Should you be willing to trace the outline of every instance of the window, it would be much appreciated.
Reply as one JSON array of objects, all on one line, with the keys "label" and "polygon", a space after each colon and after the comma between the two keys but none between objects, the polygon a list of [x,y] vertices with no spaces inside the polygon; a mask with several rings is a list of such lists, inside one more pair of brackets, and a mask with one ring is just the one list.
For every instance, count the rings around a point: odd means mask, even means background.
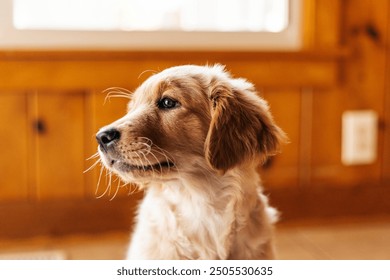
[{"label": "window", "polygon": [[299,47],[300,40],[299,35],[299,0],[3,0],[0,6],[5,16],[0,25],[0,47],[29,48],[79,48],[98,49],[104,48],[119,49],[151,49],[155,50],[170,49],[235,49],[239,50],[250,49],[294,49]]},{"label": "window", "polygon": [[14,0],[13,19],[14,26],[18,29],[47,30],[108,30],[141,31],[176,30],[189,31],[205,31],[230,32],[234,31],[269,32],[280,32],[288,26],[288,0],[161,0],[35,0]]}]

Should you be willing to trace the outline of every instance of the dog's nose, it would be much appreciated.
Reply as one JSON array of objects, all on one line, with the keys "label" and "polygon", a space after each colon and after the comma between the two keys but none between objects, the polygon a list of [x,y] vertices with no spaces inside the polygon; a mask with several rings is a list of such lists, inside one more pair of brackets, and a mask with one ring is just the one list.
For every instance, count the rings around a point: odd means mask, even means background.
[{"label": "dog's nose", "polygon": [[114,129],[109,129],[107,130],[106,130],[99,132],[96,136],[97,141],[102,148],[105,149],[108,145],[116,140],[120,139],[120,133],[118,130]]}]

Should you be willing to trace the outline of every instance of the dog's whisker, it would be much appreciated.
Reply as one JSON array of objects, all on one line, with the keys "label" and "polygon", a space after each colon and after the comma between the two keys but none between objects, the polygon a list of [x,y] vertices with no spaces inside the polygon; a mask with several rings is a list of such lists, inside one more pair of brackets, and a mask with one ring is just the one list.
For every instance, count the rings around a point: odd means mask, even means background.
[{"label": "dog's whisker", "polygon": [[[157,161],[159,162],[160,171],[161,179],[162,179],[163,172],[162,167],[159,160],[157,158],[155,154],[154,153],[153,151],[151,154],[156,160]],[[171,167],[170,162],[166,156],[157,151],[155,151],[155,152],[159,153],[164,156],[165,156],[165,159],[168,164],[168,173],[171,169]]]},{"label": "dog's whisker", "polygon": [[119,180],[119,185],[120,183],[119,187],[120,189],[125,188],[128,184],[129,183],[124,182],[121,180]]},{"label": "dog's whisker", "polygon": [[109,172],[108,176],[109,180],[108,187],[108,196],[112,195],[111,194],[112,186],[112,172]]},{"label": "dog's whisker", "polygon": [[97,158],[98,156],[99,158],[99,152],[97,152],[95,153],[85,160],[88,160],[86,161]]},{"label": "dog's whisker", "polygon": [[[150,152],[150,155],[155,159],[157,164],[159,165],[161,171],[162,167],[160,161],[155,155],[153,152]],[[152,165],[150,161],[147,159],[145,154],[143,153],[142,153],[145,158],[150,164],[151,165]]]},{"label": "dog's whisker", "polygon": [[[152,171],[153,177],[155,177],[155,170],[152,163],[150,161],[142,151],[140,151],[141,154],[144,158],[150,167]],[[160,164],[160,169],[162,168],[160,163],[158,161],[159,166]]]},{"label": "dog's whisker", "polygon": [[[153,156],[156,161],[157,162],[160,169],[159,168],[160,172],[159,172],[160,174],[160,178],[162,179],[163,172],[163,168],[161,164],[159,159],[157,158],[153,152],[149,153],[152,155],[150,156]],[[169,165],[168,163],[168,167],[169,169]]]},{"label": "dog's whisker", "polygon": [[[174,163],[176,162],[172,154],[156,145],[152,146],[155,148],[154,151],[162,155],[168,163],[170,162]],[[176,165],[175,164],[175,169],[178,173],[180,177],[181,175],[180,168]],[[170,165],[168,165],[169,171],[170,169]]]},{"label": "dog's whisker", "polygon": [[138,138],[145,141],[143,142],[138,142],[145,145],[151,147],[153,146],[153,141],[150,139],[146,137],[140,137]]},{"label": "dog's whisker", "polygon": [[121,97],[125,98],[130,99],[132,98],[131,94],[123,92],[117,91],[111,91],[107,93],[106,98],[117,97]]},{"label": "dog's whisker", "polygon": [[83,172],[84,174],[88,172],[97,166],[101,161],[100,157],[99,159],[98,159],[88,168],[84,171]]},{"label": "dog's whisker", "polygon": [[103,93],[106,93],[106,96],[104,100],[104,104],[106,104],[107,100],[111,100],[109,99],[113,97],[121,98],[132,99],[132,95],[134,94],[130,91],[126,89],[118,87],[112,87],[103,91]]},{"label": "dog's whisker", "polygon": [[125,184],[126,187],[127,185],[128,190],[127,195],[130,196],[137,192],[138,191],[140,191],[140,189],[136,186],[132,184]]},{"label": "dog's whisker", "polygon": [[106,195],[110,196],[111,195],[112,185],[112,173],[111,171],[107,169],[106,172],[106,178],[107,186],[105,191],[102,195],[102,196]]},{"label": "dog's whisker", "polygon": [[111,171],[110,171],[107,169],[105,169],[106,175],[105,174],[106,180],[107,185],[105,190],[101,195],[97,196],[97,198],[101,198],[107,194],[110,195],[111,191],[111,185],[112,175]]},{"label": "dog's whisker", "polygon": [[[164,151],[156,145],[153,144],[152,140],[146,137],[140,137],[138,138],[147,142],[137,142],[133,143],[134,145],[143,146],[146,148],[144,149],[139,149],[136,151],[132,151],[137,154],[139,155],[136,155],[140,158],[139,154],[141,154],[150,165],[153,172],[155,169],[152,163],[147,159],[147,155],[151,154],[151,155],[159,166],[160,175],[162,178],[162,172],[163,168],[161,164],[161,160],[159,160],[157,156],[153,153],[157,153],[163,156],[168,164],[168,171],[169,173],[171,167],[169,163],[174,162],[170,157],[168,157]],[[156,150],[152,151],[152,147],[153,149],[155,146]]]},{"label": "dog's whisker", "polygon": [[139,167],[140,165],[145,173],[146,172],[146,168],[143,163],[142,160],[142,159],[139,154],[138,152],[140,151],[136,151],[135,153],[138,158],[139,159],[135,161],[139,163]]},{"label": "dog's whisker", "polygon": [[120,184],[121,182],[119,178],[117,178],[118,182],[115,193],[114,194],[110,199],[111,202],[116,197],[118,193],[120,188]]},{"label": "dog's whisker", "polygon": [[[136,142],[133,144],[143,146],[147,149],[145,149],[147,155],[148,154],[149,154],[151,149],[151,145],[147,144],[149,143],[140,142]],[[137,149],[142,151],[144,150],[142,149]]]},{"label": "dog's whisker", "polygon": [[142,72],[141,73],[138,77],[139,80],[142,76],[143,75],[146,73],[152,72],[150,73],[155,74],[159,71],[153,70],[146,70]]},{"label": "dog's whisker", "polygon": [[111,98],[124,98],[131,99],[131,96],[129,96],[126,94],[122,94],[114,92],[111,93],[105,97],[103,104],[105,105],[108,102],[106,101],[110,101]]},{"label": "dog's whisker", "polygon": [[110,87],[108,88],[104,90],[103,89],[103,93],[107,93],[115,91],[116,92],[124,93],[130,95],[134,94],[133,93],[133,92],[125,88],[121,87]]},{"label": "dog's whisker", "polygon": [[106,97],[105,101],[106,103],[106,100],[110,100],[112,98],[126,98],[131,99],[131,97],[126,94],[122,94],[114,92],[113,92],[111,93],[110,94],[110,95]]},{"label": "dog's whisker", "polygon": [[103,173],[104,167],[105,166],[101,165],[100,171],[98,179],[96,188],[95,192],[95,196],[96,196],[100,185],[101,179]]},{"label": "dog's whisker", "polygon": [[[96,194],[96,198],[101,198],[106,195],[110,187],[110,183],[108,182],[109,183],[106,187],[104,191],[101,195],[98,195],[98,189],[96,189],[95,196]],[[111,172],[105,168],[101,169],[104,170],[106,173],[106,182],[107,180],[108,173]],[[101,172],[99,178],[99,185],[100,183],[100,177],[102,177],[102,173],[104,172]]]}]

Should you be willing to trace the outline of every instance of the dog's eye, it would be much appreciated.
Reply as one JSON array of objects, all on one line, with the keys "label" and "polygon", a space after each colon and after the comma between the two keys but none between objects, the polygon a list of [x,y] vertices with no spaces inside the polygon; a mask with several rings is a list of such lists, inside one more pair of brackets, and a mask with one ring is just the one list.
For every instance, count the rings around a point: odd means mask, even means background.
[{"label": "dog's eye", "polygon": [[161,109],[171,109],[177,107],[178,103],[177,101],[167,97],[163,98],[158,102],[158,107]]}]

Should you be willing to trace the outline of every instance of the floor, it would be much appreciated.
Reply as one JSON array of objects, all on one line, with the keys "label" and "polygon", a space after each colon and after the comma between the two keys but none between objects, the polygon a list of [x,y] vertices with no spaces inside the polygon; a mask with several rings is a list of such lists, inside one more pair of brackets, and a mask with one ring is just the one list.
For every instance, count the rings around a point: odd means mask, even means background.
[{"label": "floor", "polygon": [[[362,259],[390,259],[390,219],[369,219],[342,220],[321,222],[283,223],[278,226],[276,236],[278,259],[296,260],[331,259],[351,259],[355,260]],[[98,235],[86,235],[68,236],[59,238],[39,237],[23,240],[0,240],[0,259],[115,259],[122,259],[125,253],[128,235],[122,232],[111,232]]]},{"label": "floor", "polygon": [[353,219],[353,221],[341,219],[337,221],[329,221],[320,223],[297,224],[281,226],[277,233],[277,237],[278,259],[295,260],[327,260],[331,259],[336,260],[390,260],[390,219],[366,220]]}]

